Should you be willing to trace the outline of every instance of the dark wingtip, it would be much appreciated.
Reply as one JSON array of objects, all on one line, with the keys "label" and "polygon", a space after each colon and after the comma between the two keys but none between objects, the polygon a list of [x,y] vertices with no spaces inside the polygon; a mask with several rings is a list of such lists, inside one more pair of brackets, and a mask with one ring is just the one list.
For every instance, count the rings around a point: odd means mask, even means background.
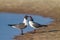
[{"label": "dark wingtip", "polygon": [[8,24],[8,26],[13,26],[9,24]]},{"label": "dark wingtip", "polygon": [[48,25],[43,25],[44,27],[48,27]]},{"label": "dark wingtip", "polygon": [[45,25],[46,27],[48,26],[46,25]]}]

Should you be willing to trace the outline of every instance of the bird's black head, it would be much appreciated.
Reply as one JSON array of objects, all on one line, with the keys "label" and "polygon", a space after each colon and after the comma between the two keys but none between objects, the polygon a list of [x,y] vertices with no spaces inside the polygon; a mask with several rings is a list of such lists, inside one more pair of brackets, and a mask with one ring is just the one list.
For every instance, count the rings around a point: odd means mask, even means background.
[{"label": "bird's black head", "polygon": [[28,17],[29,16],[25,15],[24,18],[27,19]]},{"label": "bird's black head", "polygon": [[33,20],[32,16],[28,16],[30,17],[30,21],[34,21]]}]

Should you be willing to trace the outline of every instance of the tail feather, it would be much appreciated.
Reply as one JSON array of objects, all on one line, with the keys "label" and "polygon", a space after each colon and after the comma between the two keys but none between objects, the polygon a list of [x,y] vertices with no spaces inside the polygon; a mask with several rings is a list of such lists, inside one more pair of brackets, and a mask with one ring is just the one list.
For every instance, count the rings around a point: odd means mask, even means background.
[{"label": "tail feather", "polygon": [[8,24],[8,26],[12,26],[14,25]]},{"label": "tail feather", "polygon": [[41,25],[44,27],[48,27],[48,25]]}]

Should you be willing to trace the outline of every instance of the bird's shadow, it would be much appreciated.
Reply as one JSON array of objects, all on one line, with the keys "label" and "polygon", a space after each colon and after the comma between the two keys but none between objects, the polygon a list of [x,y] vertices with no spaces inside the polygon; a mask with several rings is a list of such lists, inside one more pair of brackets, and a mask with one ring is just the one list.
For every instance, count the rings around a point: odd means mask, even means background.
[{"label": "bird's shadow", "polygon": [[51,32],[55,32],[60,31],[60,30],[58,30],[54,29],[54,30],[45,31],[39,32],[42,33]]},{"label": "bird's shadow", "polygon": [[56,32],[60,31],[60,30],[52,29],[54,30],[43,31],[39,32],[35,32],[31,31],[27,33],[29,33],[33,34],[38,33],[43,33],[52,32]]},{"label": "bird's shadow", "polygon": [[60,30],[51,30],[49,31],[47,32],[55,32],[60,31]]}]

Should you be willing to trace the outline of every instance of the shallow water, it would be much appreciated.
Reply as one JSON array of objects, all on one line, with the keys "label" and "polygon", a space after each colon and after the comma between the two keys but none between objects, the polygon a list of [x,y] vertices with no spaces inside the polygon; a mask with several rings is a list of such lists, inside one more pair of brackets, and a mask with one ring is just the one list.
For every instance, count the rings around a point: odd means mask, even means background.
[{"label": "shallow water", "polygon": [[[8,24],[13,24],[22,23],[22,22],[25,15],[31,16],[28,14],[17,14],[9,13],[1,12],[0,15],[0,40],[12,40],[12,39],[14,35],[19,35],[20,34],[20,30],[9,27]],[[42,24],[50,24],[53,20],[53,19],[46,17],[48,18],[41,16],[35,15],[31,15],[33,18],[35,22]],[[28,27],[24,29],[24,33],[28,32],[26,31],[31,31],[35,29],[31,28],[28,24]]]}]

